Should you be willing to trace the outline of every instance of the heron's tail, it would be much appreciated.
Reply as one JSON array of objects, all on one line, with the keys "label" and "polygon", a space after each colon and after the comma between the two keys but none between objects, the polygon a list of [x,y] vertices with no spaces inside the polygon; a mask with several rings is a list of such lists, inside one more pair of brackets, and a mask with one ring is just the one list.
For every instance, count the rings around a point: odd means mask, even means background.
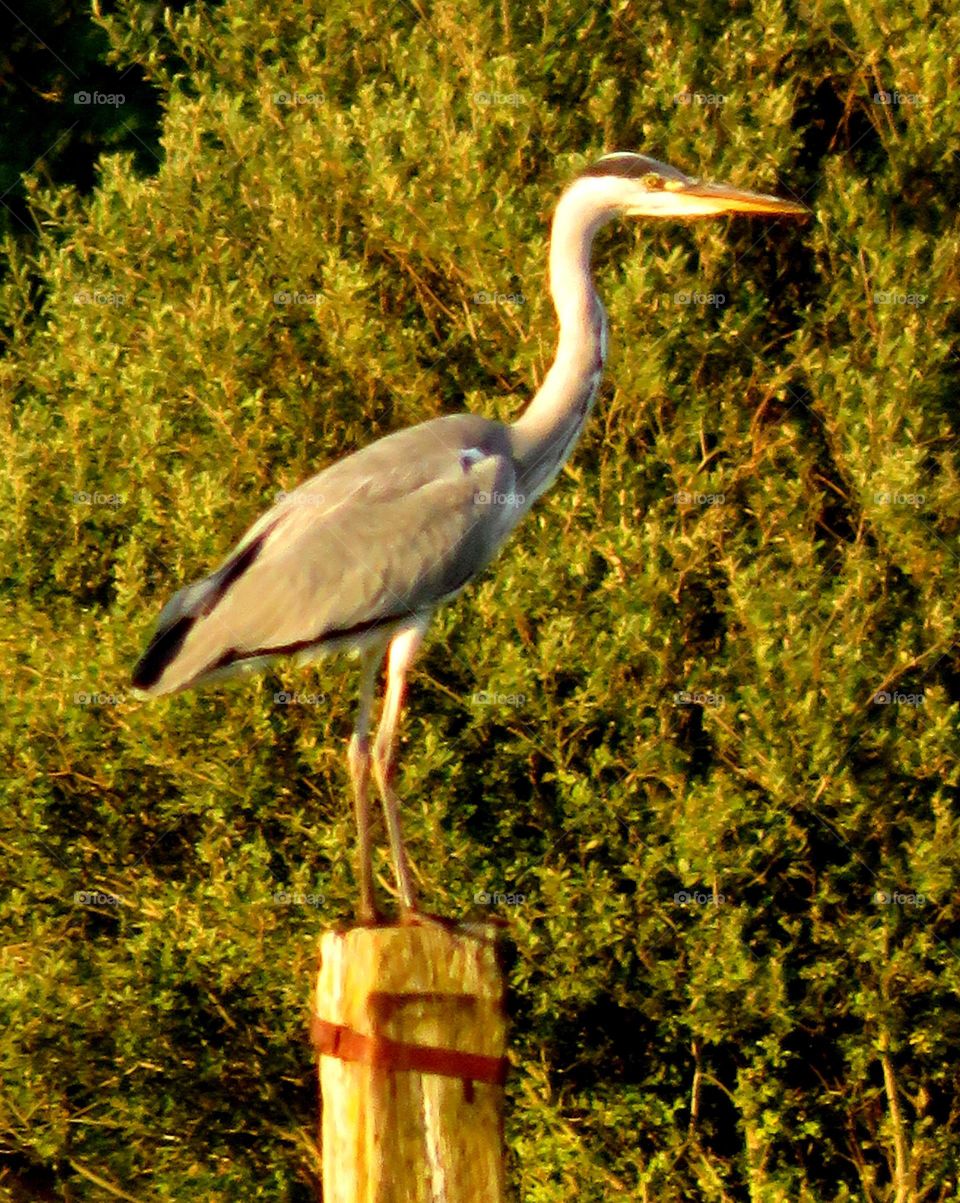
[{"label": "heron's tail", "polygon": [[187,687],[190,681],[172,680],[168,671],[176,660],[190,631],[201,617],[215,604],[216,574],[181,590],[175,595],[161,613],[152,639],[133,669],[132,682],[134,689],[148,696],[157,696]]},{"label": "heron's tail", "polygon": [[213,574],[180,590],[162,610],[151,641],[133,669],[132,685],[135,690],[147,696],[159,696],[188,688],[205,675],[205,671],[224,650],[213,645],[209,637],[192,641],[189,649],[183,654],[188,637],[198,622],[213,612],[234,582],[245,572],[258,556],[271,528],[267,528],[243,545]]}]

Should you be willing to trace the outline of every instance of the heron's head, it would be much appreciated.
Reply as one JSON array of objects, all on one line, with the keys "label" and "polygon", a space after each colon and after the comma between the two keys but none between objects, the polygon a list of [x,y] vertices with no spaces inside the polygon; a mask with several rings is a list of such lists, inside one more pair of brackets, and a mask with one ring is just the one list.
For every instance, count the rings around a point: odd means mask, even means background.
[{"label": "heron's head", "polygon": [[688,176],[674,167],[643,155],[625,152],[604,155],[578,177],[593,194],[597,205],[605,210],[605,216],[627,216],[673,218],[695,218],[734,213],[805,216],[811,211],[802,204],[773,196],[740,189],[725,184],[709,183]]}]

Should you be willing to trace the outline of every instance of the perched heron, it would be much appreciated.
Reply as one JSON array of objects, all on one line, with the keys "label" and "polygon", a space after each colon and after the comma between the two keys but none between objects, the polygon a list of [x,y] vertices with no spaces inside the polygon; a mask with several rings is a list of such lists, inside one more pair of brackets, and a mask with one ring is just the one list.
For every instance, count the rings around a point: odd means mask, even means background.
[{"label": "perched heron", "polygon": [[[526,410],[510,425],[467,413],[444,416],[389,435],[331,465],[282,498],[258,520],[214,573],[180,590],[161,612],[153,638],[133,671],[133,685],[146,696],[164,695],[267,666],[282,656],[303,663],[342,649],[357,652],[361,660],[359,702],[348,754],[357,828],[361,920],[377,918],[372,870],[369,783],[372,775],[382,802],[402,917],[416,920],[419,912],[400,827],[398,800],[392,786],[396,740],[407,675],[435,609],[456,595],[489,564],[520,520],[555,479],[577,443],[595,399],[606,355],[608,322],[591,278],[591,248],[597,230],[618,216],[692,219],[736,212],[777,216],[807,214],[803,204],[692,178],[673,167],[636,153],[607,154],[577,177],[562,194],[553,219],[549,260],[550,290],[560,325],[555,361]],[[378,677],[386,659],[386,684],[380,721],[371,744],[371,719]]]}]

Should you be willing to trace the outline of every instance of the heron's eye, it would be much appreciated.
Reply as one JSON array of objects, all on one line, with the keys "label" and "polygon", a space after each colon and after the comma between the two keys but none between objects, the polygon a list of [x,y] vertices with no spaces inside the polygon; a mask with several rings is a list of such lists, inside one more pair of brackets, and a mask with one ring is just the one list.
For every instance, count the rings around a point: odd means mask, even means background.
[{"label": "heron's eye", "polygon": [[662,190],[664,186],[664,180],[662,176],[656,173],[647,173],[640,179],[645,188],[651,191],[658,190]]}]

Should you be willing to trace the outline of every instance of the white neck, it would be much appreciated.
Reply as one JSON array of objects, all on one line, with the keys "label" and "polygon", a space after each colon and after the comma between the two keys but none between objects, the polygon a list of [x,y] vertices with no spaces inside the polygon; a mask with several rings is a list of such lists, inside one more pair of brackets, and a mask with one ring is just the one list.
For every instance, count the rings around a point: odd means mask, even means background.
[{"label": "white neck", "polygon": [[560,199],[553,219],[549,265],[551,294],[559,320],[559,339],[555,360],[536,395],[511,429],[519,472],[518,488],[526,495],[525,510],[553,482],[576,444],[590,412],[601,377],[606,354],[606,316],[592,283],[590,268],[592,243],[597,230],[615,215],[608,206],[599,204],[587,181],[578,181]]}]

